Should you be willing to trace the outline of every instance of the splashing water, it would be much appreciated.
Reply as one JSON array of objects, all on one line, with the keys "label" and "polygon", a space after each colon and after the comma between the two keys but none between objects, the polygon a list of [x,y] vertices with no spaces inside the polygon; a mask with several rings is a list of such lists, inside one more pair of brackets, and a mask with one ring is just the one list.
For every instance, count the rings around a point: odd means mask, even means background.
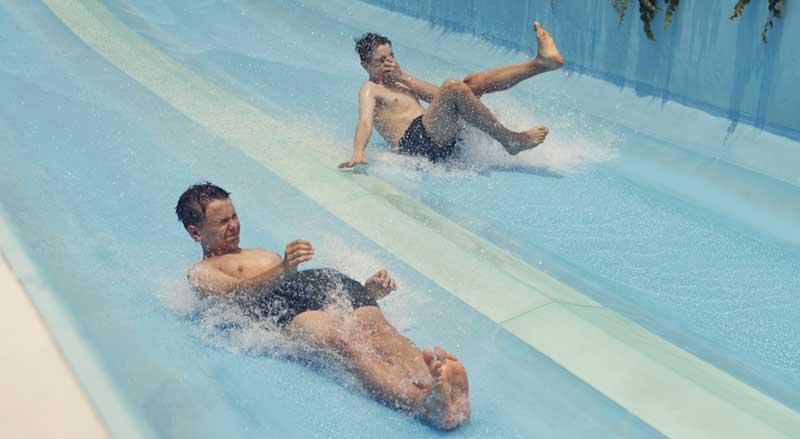
[{"label": "splashing water", "polygon": [[[195,292],[184,278],[165,280],[157,294],[163,304],[180,316],[195,322],[199,337],[209,345],[235,352],[245,352],[257,355],[267,355],[281,357],[311,357],[315,352],[309,346],[286,337],[276,323],[280,315],[267,318],[258,318],[259,310],[245,310],[241,306],[213,297],[202,297]],[[315,266],[333,268],[361,282],[386,266],[377,255],[355,249],[341,237],[331,235],[315,245],[317,257],[313,260]],[[404,278],[393,275],[401,288],[381,301],[381,308],[385,316],[398,330],[402,331],[414,325],[414,308],[426,304],[430,299],[424,294],[410,294],[402,289]],[[351,323],[352,308],[340,285],[334,285],[333,290],[322,292],[328,297],[330,305],[325,309],[347,325]]]},{"label": "splashing water", "polygon": [[[410,179],[418,179],[425,174],[437,177],[475,175],[491,171],[529,170],[559,174],[574,174],[579,173],[594,165],[616,158],[615,136],[611,130],[583,128],[578,115],[572,114],[553,115],[551,111],[533,111],[508,94],[497,94],[483,97],[484,104],[490,107],[499,120],[512,130],[521,131],[540,125],[550,127],[550,133],[542,145],[514,156],[508,154],[499,143],[481,131],[465,123],[459,137],[460,154],[447,162],[434,164],[423,158],[399,155],[380,147],[373,147],[371,169],[377,175],[398,176]],[[592,133],[590,137],[582,133]]]},{"label": "splashing water", "polygon": [[[281,315],[274,315],[268,318],[260,317],[261,309],[246,309],[240,305],[213,297],[201,297],[193,291],[187,281],[173,281],[165,282],[157,296],[171,309],[194,324],[199,338],[208,345],[237,353],[291,360],[310,367],[346,388],[366,396],[370,393],[350,370],[342,365],[347,364],[338,354],[317,348],[309,343],[288,337],[276,323]],[[331,238],[318,248],[326,249],[330,256],[322,260],[346,273],[365,273],[380,265],[378,258],[363,252],[352,252],[342,238]],[[339,329],[343,334],[350,333],[352,328],[360,323],[352,318],[353,309],[341,283],[335,282],[330,290],[321,293],[327,296],[328,304],[324,310],[344,323]],[[379,355],[375,347],[369,344],[354,347],[366,355]],[[398,315],[410,316],[414,314],[398,308]]]},{"label": "splashing water", "polygon": [[462,132],[463,159],[468,165],[478,172],[489,169],[505,169],[516,168],[543,169],[560,174],[571,174],[578,173],[593,165],[613,159],[615,155],[612,132],[596,133],[594,138],[585,137],[586,129],[577,129],[576,122],[572,116],[567,115],[551,120],[553,116],[550,112],[540,111],[533,112],[508,93],[485,96],[482,100],[508,128],[519,131],[540,125],[548,126],[550,132],[544,143],[532,150],[523,152],[515,156],[508,155],[500,144],[475,128],[468,126]]}]

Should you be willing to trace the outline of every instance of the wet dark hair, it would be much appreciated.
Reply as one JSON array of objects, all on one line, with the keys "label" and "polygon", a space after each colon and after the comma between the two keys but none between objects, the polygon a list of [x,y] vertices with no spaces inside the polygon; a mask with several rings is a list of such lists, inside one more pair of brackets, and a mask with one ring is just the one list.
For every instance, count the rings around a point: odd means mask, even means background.
[{"label": "wet dark hair", "polygon": [[225,200],[229,198],[230,193],[219,187],[207,181],[205,183],[201,183],[190,186],[180,197],[175,209],[178,218],[187,229],[189,225],[197,226],[205,220],[205,209],[213,200]]},{"label": "wet dark hair", "polygon": [[354,39],[356,44],[355,50],[359,55],[361,61],[369,63],[373,52],[377,47],[384,44],[389,44],[391,47],[391,41],[386,37],[372,32],[362,35],[359,39]]}]

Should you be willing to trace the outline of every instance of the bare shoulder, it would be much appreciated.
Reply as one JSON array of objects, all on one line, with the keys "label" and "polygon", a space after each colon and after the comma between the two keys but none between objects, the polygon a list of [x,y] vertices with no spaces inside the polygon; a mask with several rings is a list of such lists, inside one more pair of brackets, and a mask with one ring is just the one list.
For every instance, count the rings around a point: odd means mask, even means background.
[{"label": "bare shoulder", "polygon": [[363,101],[366,100],[373,99],[375,95],[379,92],[379,85],[367,79],[362,86],[359,91],[359,99]]},{"label": "bare shoulder", "polygon": [[378,85],[370,80],[366,80],[362,85],[359,91],[361,93],[363,93],[371,91]]},{"label": "bare shoulder", "polygon": [[221,271],[217,265],[207,259],[203,259],[190,267],[187,273],[187,278],[192,286],[197,288],[202,286],[203,280],[205,277],[212,273]]},{"label": "bare shoulder", "polygon": [[207,259],[204,259],[196,263],[191,266],[188,271],[188,276],[191,277],[193,273],[196,273],[200,271],[204,271],[212,269],[219,269],[212,262]]}]

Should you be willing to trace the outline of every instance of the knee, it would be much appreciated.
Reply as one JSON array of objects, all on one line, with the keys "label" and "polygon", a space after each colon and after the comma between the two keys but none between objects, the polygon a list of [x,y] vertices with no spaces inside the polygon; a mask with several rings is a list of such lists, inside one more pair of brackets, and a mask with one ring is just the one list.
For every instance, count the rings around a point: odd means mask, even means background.
[{"label": "knee", "polygon": [[462,82],[470,88],[472,89],[476,84],[477,82],[477,77],[476,73],[470,73],[464,78]]},{"label": "knee", "polygon": [[445,80],[441,87],[444,91],[451,92],[462,93],[470,90],[465,82],[459,79],[451,78]]}]

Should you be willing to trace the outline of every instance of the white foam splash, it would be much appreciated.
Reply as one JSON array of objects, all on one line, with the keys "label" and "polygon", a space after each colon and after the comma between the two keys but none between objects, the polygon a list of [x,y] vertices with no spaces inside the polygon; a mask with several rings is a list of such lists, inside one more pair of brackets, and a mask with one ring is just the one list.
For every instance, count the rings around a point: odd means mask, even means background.
[{"label": "white foam splash", "polygon": [[159,300],[170,309],[180,316],[189,316],[195,313],[201,304],[201,300],[196,293],[191,287],[185,278],[179,278],[162,281],[162,285],[156,293]]},{"label": "white foam splash", "polygon": [[389,175],[418,180],[422,175],[445,176],[456,176],[475,175],[494,170],[542,170],[558,174],[573,174],[581,172],[592,166],[616,158],[615,137],[612,131],[601,127],[592,129],[583,126],[578,114],[554,114],[548,109],[530,108],[509,94],[494,94],[481,98],[502,123],[513,130],[520,131],[540,125],[547,126],[551,131],[542,145],[514,156],[509,155],[498,142],[479,130],[467,124],[462,127],[460,138],[461,156],[445,163],[434,164],[423,158],[405,156],[393,153],[384,147],[372,147],[370,170],[376,175]]},{"label": "white foam splash", "polygon": [[357,280],[362,281],[366,279],[377,271],[386,267],[376,255],[355,249],[340,236],[330,235],[319,242],[314,243],[315,251],[315,263],[319,266],[333,268]]},{"label": "white foam splash", "polygon": [[163,282],[156,294],[163,304],[182,318],[189,319],[196,324],[199,337],[210,345],[236,352],[242,351],[260,353],[272,352],[280,354],[286,350],[287,342],[273,322],[265,320],[257,320],[246,314],[240,306],[214,298],[203,298],[193,290],[184,277]]},{"label": "white foam splash", "polygon": [[[163,304],[183,318],[191,319],[197,326],[200,338],[210,345],[232,351],[275,356],[307,357],[309,346],[288,339],[276,325],[274,319],[258,319],[247,313],[240,306],[214,298],[201,298],[191,287],[184,277],[162,281],[162,286],[156,294]],[[378,255],[356,249],[343,238],[338,236],[330,236],[315,244],[316,253],[315,266],[333,268],[363,283],[370,276],[379,270],[387,268]],[[413,294],[410,287],[402,288],[406,283],[403,277],[392,274],[402,289],[381,300],[381,307],[387,319],[400,331],[413,326],[415,308],[429,301],[426,294]],[[332,306],[327,310],[347,324],[351,319],[352,309],[339,287],[325,293],[331,298]]]},{"label": "white foam splash", "polygon": [[398,284],[399,289],[380,301],[381,308],[386,319],[402,332],[412,327],[415,323],[414,310],[430,301],[429,297],[416,289],[412,283],[383,262],[379,255],[362,251],[352,246],[339,236],[330,236],[315,245],[317,263],[321,266],[334,268],[363,283],[370,276],[379,270],[386,268]]},{"label": "white foam splash", "polygon": [[495,94],[484,97],[483,101],[508,128],[519,131],[542,125],[547,126],[551,131],[543,144],[531,150],[512,156],[506,153],[502,146],[487,135],[472,127],[466,127],[462,132],[463,160],[477,170],[489,168],[522,168],[543,169],[562,174],[571,174],[579,172],[593,165],[610,160],[615,157],[614,141],[612,133],[606,130],[588,137],[584,134],[585,130],[576,126],[577,120],[573,114],[555,115],[537,108],[533,110],[523,105],[515,98],[508,94]]}]

